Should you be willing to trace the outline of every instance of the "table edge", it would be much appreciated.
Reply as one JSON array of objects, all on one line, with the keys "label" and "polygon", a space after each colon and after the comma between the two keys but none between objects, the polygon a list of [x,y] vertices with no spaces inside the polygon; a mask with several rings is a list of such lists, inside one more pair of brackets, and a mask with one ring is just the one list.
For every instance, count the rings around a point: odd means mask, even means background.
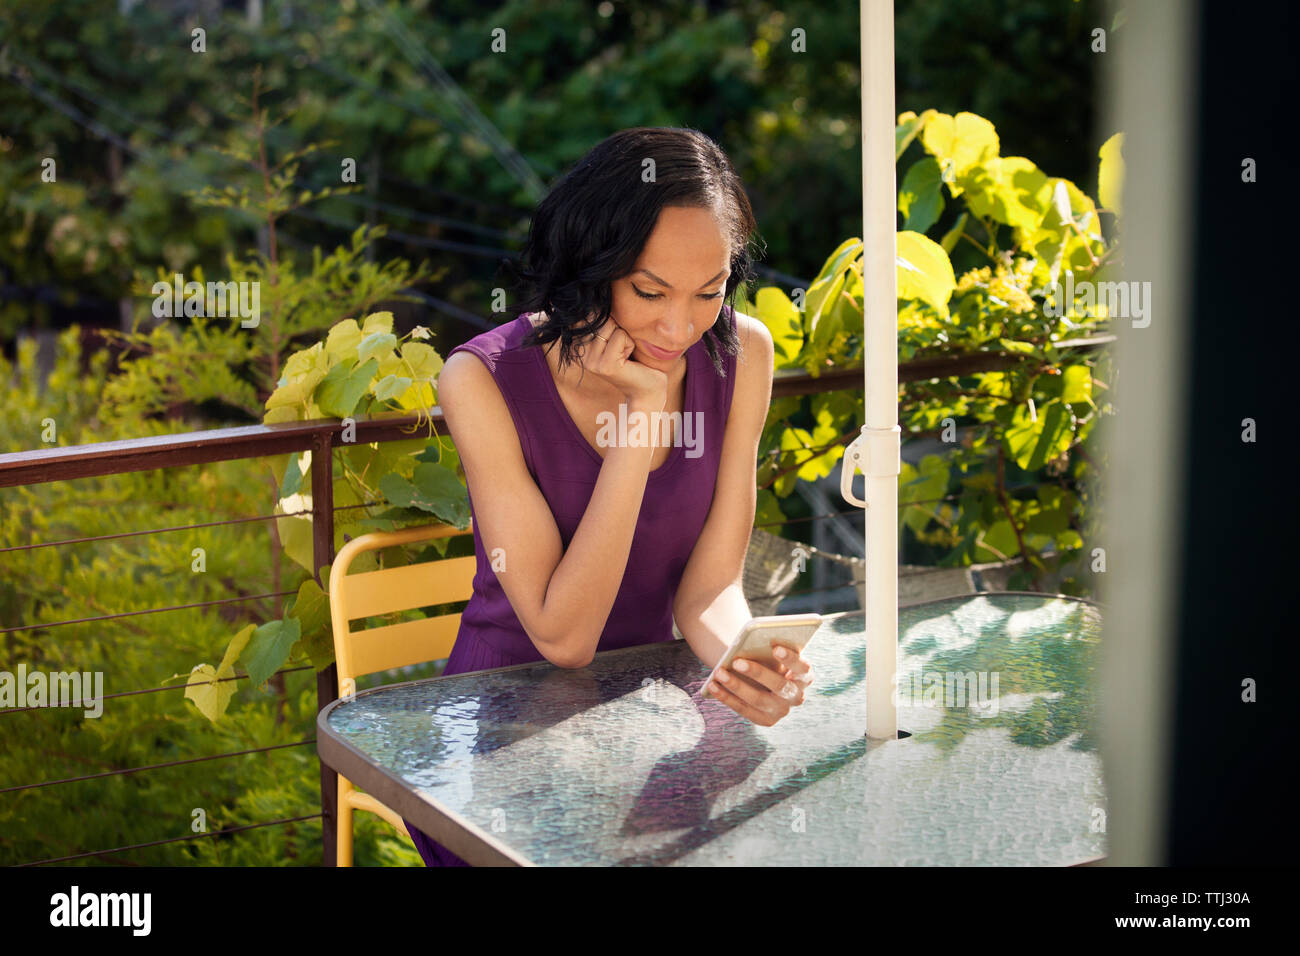
[{"label": "table edge", "polygon": [[336,735],[328,725],[328,715],[340,701],[336,700],[317,714],[317,751],[320,760],[359,789],[371,795],[469,863],[476,866],[535,866],[530,860],[466,818],[426,796],[419,795],[406,783]]}]

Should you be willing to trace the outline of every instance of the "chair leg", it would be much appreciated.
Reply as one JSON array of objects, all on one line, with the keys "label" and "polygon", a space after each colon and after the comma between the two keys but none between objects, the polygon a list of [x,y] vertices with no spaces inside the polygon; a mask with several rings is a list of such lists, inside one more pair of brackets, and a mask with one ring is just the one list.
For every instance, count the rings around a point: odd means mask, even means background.
[{"label": "chair leg", "polygon": [[353,788],[350,782],[340,775],[338,779],[337,824],[337,843],[336,866],[350,868],[353,864],[353,834],[354,812],[350,797]]}]

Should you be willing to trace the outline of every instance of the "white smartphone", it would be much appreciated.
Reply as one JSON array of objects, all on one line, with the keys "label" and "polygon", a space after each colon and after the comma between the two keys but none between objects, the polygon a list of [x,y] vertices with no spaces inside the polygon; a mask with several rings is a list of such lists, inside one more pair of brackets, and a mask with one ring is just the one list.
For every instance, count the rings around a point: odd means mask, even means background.
[{"label": "white smartphone", "polygon": [[775,669],[778,662],[773,653],[773,643],[795,647],[802,652],[822,623],[821,615],[814,613],[794,615],[780,615],[752,618],[743,627],[709,676],[701,693],[703,697],[714,697],[708,689],[720,668],[729,666],[737,657],[753,660]]}]

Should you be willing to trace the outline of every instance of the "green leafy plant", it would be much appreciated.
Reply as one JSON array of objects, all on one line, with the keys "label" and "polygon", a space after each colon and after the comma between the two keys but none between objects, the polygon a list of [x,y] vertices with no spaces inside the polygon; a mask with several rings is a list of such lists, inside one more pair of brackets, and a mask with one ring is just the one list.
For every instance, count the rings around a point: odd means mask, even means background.
[{"label": "green leafy plant", "polygon": [[[442,360],[436,350],[418,339],[428,338],[428,330],[418,326],[402,341],[392,332],[393,314],[379,311],[361,320],[345,319],[333,325],[325,339],[290,356],[274,393],[266,400],[266,423],[335,417],[354,424],[357,418],[379,418],[416,413],[417,419],[430,419]],[[331,467],[340,479],[335,482],[334,506],[363,505],[335,512],[335,551],[343,545],[349,532],[392,529],[410,524],[447,523],[464,530],[469,524],[468,498],[457,455],[448,436],[373,443],[348,443],[346,426],[343,445],[333,449]],[[221,717],[233,694],[212,681],[233,672],[234,661],[242,661],[254,685],[259,685],[297,653],[306,653],[320,671],[334,660],[328,598],[312,576],[307,578],[282,618],[243,628],[231,638],[220,667],[203,664],[194,669],[191,691],[205,716],[214,721]],[[311,466],[311,452],[278,456],[271,464],[282,476],[276,508],[279,539],[286,555],[310,574],[315,574],[312,518],[300,513],[313,510],[312,496],[302,481]],[[380,566],[377,552],[365,552],[353,564],[354,570],[372,570]],[[428,546],[445,555],[448,539],[436,539]],[[385,499],[391,508],[371,513]]]},{"label": "green leafy plant", "polygon": [[[1071,344],[1105,331],[1110,320],[1105,303],[1065,302],[1059,284],[1068,269],[1079,286],[1113,280],[1119,239],[1103,235],[1101,214],[1118,217],[1122,135],[1111,137],[1100,150],[1099,205],[1069,180],[1049,176],[1024,157],[1002,157],[994,125],[972,113],[901,114],[896,131],[896,157],[918,140],[927,155],[911,164],[900,182],[898,209],[905,222],[897,237],[898,350],[900,361],[982,353],[1006,359],[1003,369],[905,384],[900,390],[900,420],[906,438],[932,434],[954,444],[952,451],[903,464],[899,486],[900,529],[909,529],[917,542],[938,549],[943,566],[1022,557],[1024,574],[1012,581],[1039,586],[1051,563],[1060,588],[1079,594],[1088,586],[1079,561],[1095,529],[1090,482],[1101,467],[1094,439],[1097,422],[1112,410],[1104,395],[1112,375],[1109,357],[1080,351]],[[813,375],[861,362],[863,314],[862,241],[851,237],[834,250],[799,303],[775,287],[760,288],[747,308],[767,325],[776,344],[775,369],[804,369]],[[863,394],[850,390],[774,400],[760,444],[758,523],[783,521],[781,504],[797,483],[829,476],[863,423]],[[975,249],[983,262],[956,276],[952,259],[957,249]],[[960,211],[936,241],[927,235],[951,206]]]}]

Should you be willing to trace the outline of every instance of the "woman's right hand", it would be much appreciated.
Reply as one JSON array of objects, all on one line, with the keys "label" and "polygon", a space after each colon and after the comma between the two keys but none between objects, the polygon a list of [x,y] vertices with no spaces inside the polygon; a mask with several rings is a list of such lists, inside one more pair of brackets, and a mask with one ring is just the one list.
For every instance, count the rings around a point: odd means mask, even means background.
[{"label": "woman's right hand", "polygon": [[597,337],[577,347],[578,361],[582,368],[608,381],[622,392],[630,408],[653,412],[662,411],[666,404],[668,380],[666,374],[631,358],[636,341],[614,322],[611,316],[597,331]]}]

